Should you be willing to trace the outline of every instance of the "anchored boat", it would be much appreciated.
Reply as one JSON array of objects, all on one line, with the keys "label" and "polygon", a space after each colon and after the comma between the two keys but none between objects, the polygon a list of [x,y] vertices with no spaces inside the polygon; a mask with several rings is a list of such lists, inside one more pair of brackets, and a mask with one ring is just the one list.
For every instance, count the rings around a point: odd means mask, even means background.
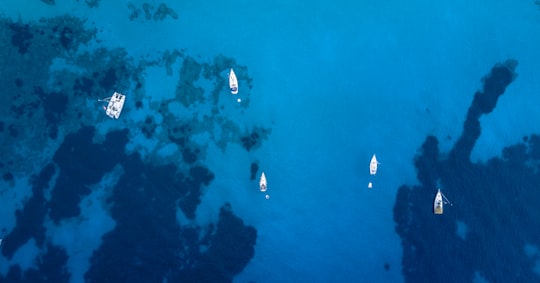
[{"label": "anchored boat", "polygon": [[443,205],[445,204],[449,204],[450,206],[454,206],[453,205],[446,197],[441,191],[439,188],[436,195],[433,206],[434,212],[436,214],[443,214]]},{"label": "anchored boat", "polygon": [[439,188],[438,191],[435,197],[433,205],[434,214],[443,214],[443,203],[442,194]]},{"label": "anchored boat", "polygon": [[377,172],[378,164],[381,164],[377,161],[375,153],[374,153],[370,162],[370,173],[371,175],[375,175]]},{"label": "anchored boat", "polygon": [[115,93],[110,97],[102,99],[97,100],[100,101],[108,102],[108,105],[104,108],[108,116],[115,119],[118,119],[122,111],[125,100],[125,95],[122,94],[117,92],[113,92]]},{"label": "anchored boat", "polygon": [[237,78],[232,68],[231,67],[229,74],[229,84],[230,90],[232,94],[237,94],[238,92],[238,83]]},{"label": "anchored boat", "polygon": [[266,177],[264,172],[263,171],[260,178],[259,187],[260,185],[260,190],[261,192],[265,192],[267,189],[267,182]]}]

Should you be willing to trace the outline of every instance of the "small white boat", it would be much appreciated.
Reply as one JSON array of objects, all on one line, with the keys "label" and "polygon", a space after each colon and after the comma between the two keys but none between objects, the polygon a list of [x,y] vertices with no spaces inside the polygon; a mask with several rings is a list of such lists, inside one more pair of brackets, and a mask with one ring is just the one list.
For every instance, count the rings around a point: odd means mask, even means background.
[{"label": "small white boat", "polygon": [[260,185],[260,190],[261,192],[265,192],[267,189],[267,182],[266,177],[264,172],[263,171],[260,178],[259,187]]},{"label": "small white boat", "polygon": [[369,182],[368,184],[368,188],[371,189],[373,186],[372,182]]},{"label": "small white boat", "polygon": [[229,84],[230,90],[232,94],[237,94],[238,92],[238,83],[237,78],[232,68],[231,67],[229,74]]},{"label": "small white boat", "polygon": [[375,175],[377,172],[378,164],[381,164],[377,161],[375,153],[374,153],[370,162],[370,173],[371,175]]},{"label": "small white boat", "polygon": [[435,197],[433,205],[434,214],[443,214],[443,200],[441,192],[439,188],[438,191]]},{"label": "small white boat", "polygon": [[101,101],[108,102],[108,104],[104,109],[109,117],[116,119],[118,119],[122,111],[124,103],[125,103],[125,95],[122,94],[117,92],[113,92],[115,93],[110,97],[104,99],[100,99],[97,101]]}]

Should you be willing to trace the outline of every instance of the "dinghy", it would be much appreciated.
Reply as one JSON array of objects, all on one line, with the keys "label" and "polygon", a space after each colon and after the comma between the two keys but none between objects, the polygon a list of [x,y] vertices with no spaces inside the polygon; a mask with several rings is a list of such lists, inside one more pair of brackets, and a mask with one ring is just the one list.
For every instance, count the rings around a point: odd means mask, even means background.
[{"label": "dinghy", "polygon": [[370,164],[370,173],[371,175],[375,175],[377,172],[378,163],[379,164],[381,164],[377,161],[375,153],[373,155]]},{"label": "dinghy", "polygon": [[103,99],[98,99],[98,101],[108,102],[108,104],[104,109],[109,117],[116,119],[118,119],[122,111],[125,100],[125,95],[122,94],[117,92],[113,92],[115,93],[110,97]]},{"label": "dinghy", "polygon": [[438,191],[435,197],[433,205],[434,214],[443,214],[443,200],[441,192],[439,188]]},{"label": "dinghy", "polygon": [[263,171],[260,178],[259,187],[260,185],[260,190],[261,192],[265,192],[267,189],[267,182],[266,177],[264,172]]},{"label": "dinghy", "polygon": [[238,83],[237,78],[232,68],[231,67],[229,74],[229,85],[231,93],[232,94],[237,94],[238,92]]}]

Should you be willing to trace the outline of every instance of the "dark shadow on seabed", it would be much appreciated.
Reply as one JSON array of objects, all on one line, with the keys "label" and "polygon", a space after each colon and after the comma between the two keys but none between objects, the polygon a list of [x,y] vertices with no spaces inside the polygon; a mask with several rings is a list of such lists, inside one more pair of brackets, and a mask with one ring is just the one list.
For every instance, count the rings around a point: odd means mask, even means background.
[{"label": "dark shadow on seabed", "polygon": [[[403,249],[402,272],[407,282],[472,282],[475,277],[483,278],[490,282],[540,282],[540,275],[533,270],[540,259],[540,252],[527,252],[527,247],[540,247],[540,205],[532,201],[540,198],[538,187],[540,183],[540,136],[534,134],[529,137],[523,137],[522,142],[504,149],[501,158],[492,158],[484,164],[470,162],[470,155],[481,132],[480,117],[491,112],[508,85],[516,78],[517,61],[509,60],[501,64],[496,64],[483,80],[483,90],[476,92],[465,121],[462,135],[444,159],[439,151],[437,138],[427,136],[414,162],[421,185],[411,187],[403,184],[399,189],[394,209],[394,217],[397,233],[401,236]],[[444,215],[433,215],[432,203],[438,185],[451,198],[455,205],[446,209]],[[458,234],[458,221],[462,223]]]},{"label": "dark shadow on seabed", "polygon": [[[231,282],[233,277],[244,268],[253,256],[257,232],[253,227],[245,225],[242,220],[233,214],[231,207],[227,204],[221,208],[217,223],[204,227],[193,225],[179,225],[176,218],[177,205],[191,219],[195,218],[195,211],[200,201],[203,186],[207,186],[214,178],[213,172],[199,165],[191,166],[187,176],[179,172],[174,164],[156,166],[145,164],[137,154],[125,155],[123,149],[127,142],[127,130],[110,132],[102,144],[91,143],[95,131],[94,127],[83,127],[78,132],[67,136],[54,157],[57,167],[52,163],[45,167],[39,175],[33,178],[33,195],[26,203],[23,209],[17,212],[17,226],[5,236],[2,252],[7,258],[12,258],[15,252],[30,239],[34,239],[38,247],[46,251],[38,261],[36,268],[21,270],[19,266],[12,266],[5,278],[0,275],[0,282],[69,282],[70,275],[66,268],[68,257],[63,247],[52,244],[45,234],[45,223],[47,212],[53,222],[80,216],[79,205],[83,197],[90,193],[86,186],[96,183],[116,165],[121,165],[124,170],[107,201],[111,211],[111,216],[116,222],[115,228],[103,236],[102,243],[90,259],[90,267],[85,276],[86,282],[161,282],[165,277],[174,282]],[[58,170],[58,176],[51,192],[51,198],[49,202],[43,197]],[[91,158],[101,155],[110,156],[109,163],[103,164],[102,159]]]},{"label": "dark shadow on seabed", "polygon": [[[101,245],[94,250],[84,277],[85,282],[219,282],[231,282],[254,256],[257,233],[255,228],[244,223],[226,202],[221,206],[216,221],[203,225],[192,223],[179,223],[177,216],[179,209],[189,221],[195,220],[198,205],[215,174],[204,163],[204,148],[189,139],[193,134],[220,129],[229,135],[211,138],[222,149],[230,143],[239,143],[247,151],[257,149],[270,132],[261,126],[243,130],[222,112],[219,102],[222,79],[220,73],[231,65],[237,66],[234,60],[221,55],[217,56],[212,64],[201,63],[178,51],[164,53],[173,55],[151,62],[141,60],[138,66],[125,50],[100,48],[79,54],[74,51],[96,37],[96,31],[84,29],[84,21],[70,16],[62,16],[30,23],[15,22],[0,16],[0,61],[9,63],[0,65],[3,75],[0,79],[0,87],[9,99],[0,106],[0,142],[2,185],[15,181],[14,176],[38,172],[27,185],[32,188],[32,193],[15,213],[15,227],[3,232],[2,255],[9,260],[15,258],[22,247],[30,243],[37,249],[36,254],[25,254],[34,265],[28,268],[13,264],[6,267],[7,274],[0,274],[0,282],[69,282],[73,279],[68,266],[70,256],[61,243],[54,243],[46,228],[48,224],[62,225],[63,221],[84,222],[89,220],[81,216],[81,203],[98,184],[108,188],[105,207],[117,225],[101,237]],[[205,121],[194,119],[182,120],[174,117],[167,107],[168,101],[162,101],[155,109],[149,107],[149,117],[158,113],[166,118],[160,126],[164,128],[165,136],[157,136],[154,119],[146,119],[144,123],[124,124],[127,128],[108,132],[105,136],[96,134],[94,110],[87,107],[86,101],[102,97],[113,89],[126,89],[135,84],[131,98],[137,112],[145,103],[144,79],[142,75],[146,66],[170,67],[180,57],[185,58],[180,71],[181,78],[174,97],[186,103],[185,111],[206,101],[212,109],[208,121],[216,121],[205,128]],[[179,147],[178,158],[161,160],[160,164],[153,164],[136,153],[126,154],[125,147],[139,132],[148,139],[174,143]],[[216,83],[209,93],[190,87],[197,81],[188,81],[186,72],[195,80],[201,76]],[[82,73],[68,68],[50,72],[54,59],[63,59]],[[105,175],[117,173],[114,168],[121,168],[116,184],[102,184]],[[238,66],[239,74],[246,78],[246,88],[250,87],[247,68]],[[52,151],[43,150],[52,143],[56,145]],[[14,150],[15,143],[25,150]]]}]

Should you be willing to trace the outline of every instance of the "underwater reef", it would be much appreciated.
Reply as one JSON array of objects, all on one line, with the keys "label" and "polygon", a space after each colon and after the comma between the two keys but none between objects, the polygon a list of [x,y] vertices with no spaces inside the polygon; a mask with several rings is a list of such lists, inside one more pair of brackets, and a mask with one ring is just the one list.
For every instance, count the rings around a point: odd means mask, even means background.
[{"label": "underwater reef", "polygon": [[[406,282],[474,282],[481,279],[490,282],[540,282],[540,274],[534,271],[540,257],[533,247],[540,247],[539,235],[540,231],[540,206],[531,204],[531,200],[539,198],[538,184],[540,184],[540,135],[535,134],[520,138],[521,142],[507,147],[503,151],[501,157],[494,157],[483,163],[471,163],[470,155],[481,133],[480,116],[490,114],[496,106],[499,98],[516,78],[517,60],[508,60],[494,66],[483,79],[483,88],[475,93],[464,123],[462,133],[449,153],[441,153],[438,148],[438,139],[433,136],[427,136],[414,161],[420,186],[403,185],[399,188],[393,213],[397,232],[401,238],[403,250],[402,271]],[[443,215],[433,215],[432,204],[438,187],[453,201],[453,206],[447,205]]]},{"label": "underwater reef", "polygon": [[[122,48],[110,49],[99,44],[97,29],[89,28],[85,20],[67,15],[31,22],[14,21],[0,16],[0,68],[3,74],[0,84],[8,100],[0,108],[0,153],[1,192],[5,198],[7,193],[20,187],[28,187],[30,192],[21,202],[14,213],[14,226],[2,228],[3,239],[1,253],[8,261],[16,259],[19,251],[31,246],[37,250],[31,267],[22,267],[17,264],[8,265],[6,274],[0,274],[0,282],[69,282],[74,279],[69,268],[73,253],[54,239],[54,229],[70,223],[97,223],[96,229],[104,231],[86,259],[89,263],[86,271],[77,279],[92,282],[231,282],[235,275],[242,271],[254,256],[257,230],[235,215],[233,207],[225,202],[218,207],[219,213],[212,223],[196,224],[197,210],[204,194],[211,193],[215,172],[204,163],[208,147],[212,145],[223,151],[232,143],[244,146],[246,153],[260,147],[272,130],[261,125],[245,125],[242,120],[231,119],[230,111],[240,112],[249,106],[251,80],[246,67],[237,65],[234,59],[220,54],[206,61],[179,50],[166,50],[153,57],[135,58]],[[148,68],[160,68],[177,83],[175,88],[161,98],[149,95],[147,88],[153,83],[144,75]],[[121,118],[111,123],[96,101],[117,91],[123,91],[127,98]],[[239,79],[245,84],[243,104],[230,103],[221,97],[227,92],[225,72],[233,66],[238,70]],[[83,213],[96,190],[105,191],[99,201],[114,224],[109,230],[99,226],[101,220]],[[179,16],[163,3],[156,7],[145,3],[141,9],[135,8],[132,12],[144,13],[149,20],[160,21],[168,17],[175,19]],[[99,1],[86,1],[86,5],[97,9]],[[159,153],[165,148],[172,148],[168,156]],[[246,131],[250,134],[249,146],[245,146]],[[19,183],[27,176],[28,184]],[[56,1],[45,1],[50,6]],[[251,164],[245,163],[246,172]]]}]

